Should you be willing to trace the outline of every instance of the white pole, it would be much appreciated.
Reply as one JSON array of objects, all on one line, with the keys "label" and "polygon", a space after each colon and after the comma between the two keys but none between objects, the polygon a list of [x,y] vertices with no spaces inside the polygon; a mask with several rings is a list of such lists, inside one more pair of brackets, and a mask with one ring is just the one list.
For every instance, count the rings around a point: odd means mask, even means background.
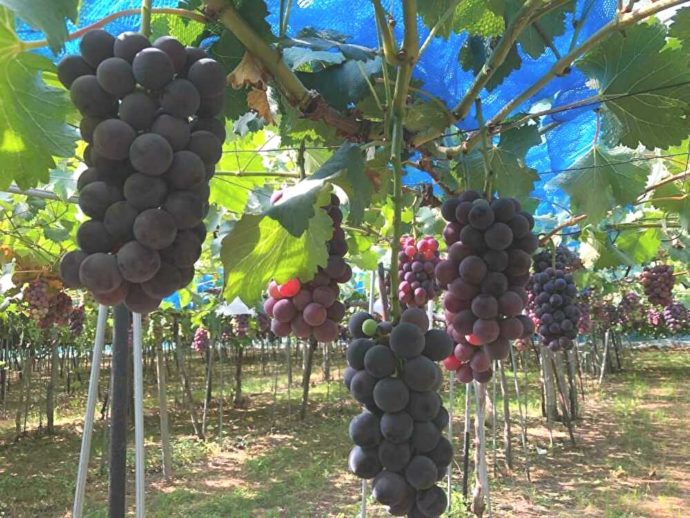
[{"label": "white pole", "polygon": [[144,437],[143,398],[143,380],[142,363],[143,359],[142,350],[142,318],[140,313],[133,313],[133,363],[134,385],[135,421],[135,450],[136,518],[145,518],[145,470]]},{"label": "white pole", "polygon": [[87,479],[94,419],[97,396],[97,389],[104,342],[106,321],[109,309],[103,305],[99,305],[90,377],[83,433],[73,508],[73,518],[82,518],[85,491]]},{"label": "white pole", "polygon": [[375,298],[376,280],[377,275],[375,270],[372,270],[371,274],[370,287],[370,292],[369,301],[368,312],[373,315],[374,311]]},{"label": "white pole", "polygon": [[[448,411],[449,417],[447,437],[452,447],[453,445],[453,432],[452,428],[454,397],[454,393],[455,371],[449,371],[449,396]],[[450,512],[452,499],[452,478],[453,464],[452,461],[448,468],[447,481],[447,492],[448,500],[447,512]]]}]

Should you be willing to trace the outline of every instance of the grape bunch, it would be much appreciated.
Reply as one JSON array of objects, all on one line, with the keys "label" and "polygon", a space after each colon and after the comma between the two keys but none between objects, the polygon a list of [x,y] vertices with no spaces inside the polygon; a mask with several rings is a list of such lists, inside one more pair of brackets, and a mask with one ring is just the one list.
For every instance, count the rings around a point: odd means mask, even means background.
[{"label": "grape bunch", "polygon": [[229,342],[234,336],[234,330],[233,332],[232,322],[230,322],[230,323],[223,326],[220,337],[221,341],[225,343]]},{"label": "grape bunch", "polygon": [[263,335],[268,335],[271,331],[271,320],[269,316],[264,313],[258,313],[257,318],[257,327],[259,332]]},{"label": "grape bunch", "polygon": [[351,420],[349,434],[354,446],[349,455],[349,468],[360,479],[373,479],[372,494],[379,503],[386,506],[389,513],[396,516],[438,517],[446,510],[447,494],[436,484],[445,475],[453,457],[452,445],[442,434],[449,421],[449,415],[437,392],[443,381],[443,375],[436,363],[451,354],[453,347],[451,339],[443,330],[429,329],[429,321],[424,311],[418,308],[410,308],[403,312],[399,323],[395,326],[387,322],[377,323],[368,313],[357,313],[350,320],[349,329],[354,339],[349,345],[347,351],[348,366],[344,374],[345,384],[355,399],[365,406],[365,410]]},{"label": "grape bunch", "polygon": [[667,306],[673,303],[673,297],[672,292],[674,284],[674,270],[672,265],[660,264],[650,267],[645,267],[640,275],[640,282],[644,289],[645,294],[651,304],[663,306]]},{"label": "grape bunch", "polygon": [[67,287],[88,289],[99,303],[113,305],[124,302],[131,311],[144,314],[157,309],[162,299],[191,283],[206,233],[203,220],[209,209],[209,182],[221,157],[225,132],[224,121],[217,117],[223,109],[226,78],[222,66],[199,48],[185,47],[172,37],[164,36],[151,43],[142,34],[126,32],[116,38],[101,29],[86,33],[80,44],[81,55],[66,56],[58,65],[58,78],[69,91],[72,101],[81,114],[80,133],[87,145],[83,157],[87,166],[78,179],[79,207],[90,219],[82,224],[77,233],[79,249],[64,256],[59,270]]},{"label": "grape bunch", "polygon": [[647,323],[653,328],[658,328],[663,322],[663,315],[661,311],[655,308],[650,308],[647,312]]},{"label": "grape bunch", "polygon": [[532,232],[534,221],[531,215],[523,211],[519,202],[511,198],[484,200],[476,191],[466,191],[458,197],[445,201],[442,207],[442,215],[448,222],[443,233],[448,249],[447,259],[438,263],[435,272],[439,286],[446,290],[443,299],[448,333],[456,344],[453,355],[444,361],[445,368],[456,372],[457,379],[465,383],[472,381],[487,382],[492,376],[491,361],[507,359],[510,349],[510,341],[531,336],[535,330],[532,321],[522,313],[529,298],[524,288],[528,281],[532,262],[531,255],[538,248],[538,239]]},{"label": "grape bunch", "polygon": [[580,257],[564,245],[560,245],[555,248],[555,251],[549,250],[544,250],[534,255],[534,271],[538,273],[545,271],[547,268],[552,267],[565,272],[570,273],[583,267]]},{"label": "grape bunch", "polygon": [[399,254],[399,275],[400,281],[398,297],[401,303],[408,307],[423,307],[427,302],[436,298],[439,292],[434,273],[436,265],[440,262],[439,243],[433,236],[425,236],[417,242],[413,236],[405,235],[400,240],[401,250]]},{"label": "grape bunch", "polygon": [[29,307],[29,314],[32,320],[37,321],[41,321],[48,316],[50,305],[49,285],[46,279],[40,278],[29,283],[23,290],[23,298]]},{"label": "grape bunch", "polygon": [[537,330],[543,345],[554,351],[571,349],[578,334],[578,326],[581,315],[581,311],[577,302],[577,288],[571,275],[551,267],[541,272],[533,275],[532,280],[531,290],[534,295],[534,315],[540,320]]},{"label": "grape bunch", "polygon": [[[348,250],[344,232],[341,226],[343,216],[339,206],[340,202],[337,196],[332,194],[330,204],[321,208],[331,217],[333,224],[333,234],[327,245],[329,256],[326,268],[319,267],[315,277],[307,283],[303,283],[295,277],[280,285],[272,280],[268,287],[268,297],[264,303],[264,311],[272,318],[271,329],[277,337],[285,337],[291,334],[304,339],[312,336],[320,342],[330,342],[336,340],[339,334],[338,324],[344,317],[346,308],[338,298],[340,291],[338,284],[348,282],[352,276],[352,268],[345,262],[344,257]],[[282,195],[275,197],[275,202],[279,201]]]},{"label": "grape bunch", "polygon": [[690,318],[690,315],[687,308],[682,303],[674,303],[667,306],[663,309],[663,321],[671,334],[678,334],[687,329]]},{"label": "grape bunch", "polygon": [[592,290],[588,288],[584,288],[578,295],[578,305],[581,315],[578,324],[578,330],[579,334],[586,334],[590,332],[592,327],[591,314]]},{"label": "grape bunch", "polygon": [[69,315],[69,329],[71,334],[75,336],[79,336],[83,331],[84,327],[85,315],[85,310],[84,306],[78,306],[73,308]]},{"label": "grape bunch", "polygon": [[617,308],[618,320],[624,330],[631,331],[636,330],[640,325],[644,323],[645,318],[644,309],[641,299],[635,292],[627,292],[622,297]]},{"label": "grape bunch", "polygon": [[245,338],[248,336],[249,328],[249,315],[244,314],[242,315],[237,315],[233,317],[233,332],[236,337],[241,338]]},{"label": "grape bunch", "polygon": [[592,305],[592,315],[594,319],[603,329],[607,329],[619,323],[620,317],[617,305],[616,305],[609,301],[600,301]]},{"label": "grape bunch", "polygon": [[198,327],[195,331],[192,344],[192,349],[197,352],[201,353],[205,351],[209,344],[209,334],[207,330],[202,327]]},{"label": "grape bunch", "polygon": [[57,325],[67,325],[69,322],[69,318],[73,307],[72,300],[64,291],[58,291],[51,301],[49,314],[49,318],[44,327],[49,327],[53,323]]}]

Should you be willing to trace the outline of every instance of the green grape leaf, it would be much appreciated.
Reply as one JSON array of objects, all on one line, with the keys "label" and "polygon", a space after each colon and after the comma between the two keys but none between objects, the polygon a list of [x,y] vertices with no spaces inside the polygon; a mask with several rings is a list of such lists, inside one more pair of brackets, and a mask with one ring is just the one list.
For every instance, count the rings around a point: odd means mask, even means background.
[{"label": "green grape leaf", "polygon": [[422,102],[418,101],[410,106],[405,118],[405,126],[409,131],[416,132],[426,129],[444,130],[452,124],[452,117],[447,108],[443,105],[433,101]]},{"label": "green grape leaf", "polygon": [[631,162],[632,155],[629,151],[613,152],[599,146],[595,146],[592,150],[575,164],[570,172],[560,174],[554,181],[571,197],[571,206],[576,214],[586,214],[589,222],[598,222],[605,216],[608,211],[620,205],[624,205],[634,202],[645,186],[649,170],[645,162]]},{"label": "green grape leaf", "polygon": [[349,60],[339,65],[332,66],[324,70],[314,73],[298,72],[297,74],[307,88],[314,89],[320,92],[330,105],[339,110],[345,110],[351,103],[356,104],[369,90],[367,78],[381,71],[382,62],[380,58],[363,62]]},{"label": "green grape leaf", "polygon": [[672,19],[672,23],[670,27],[669,35],[682,41],[684,48],[690,47],[690,7],[686,7],[677,11]]},{"label": "green grape leaf", "polygon": [[541,56],[545,51],[547,46],[547,42],[553,42],[556,37],[562,35],[566,29],[566,14],[572,12],[575,8],[576,3],[575,0],[570,0],[563,5],[550,11],[523,31],[518,39],[522,50],[535,59]]},{"label": "green grape leaf", "polygon": [[678,214],[680,223],[686,231],[690,230],[690,180],[683,182],[679,182],[666,185],[654,190],[653,194],[649,201],[654,207],[673,214]]},{"label": "green grape leaf", "polygon": [[[3,171],[0,175],[0,188],[5,189],[14,181],[20,188],[29,188],[48,181],[50,169],[57,167],[54,157],[69,157],[73,155],[77,136],[76,131],[66,124],[66,119],[73,109],[64,91],[51,86],[56,83],[54,73],[55,67],[49,60],[36,54],[19,52],[19,43],[11,27],[0,22],[0,67],[4,71],[0,76],[0,161]],[[45,79],[50,79],[52,85],[47,84]]]},{"label": "green grape leaf", "polygon": [[316,51],[309,48],[299,47],[290,47],[283,50],[283,58],[288,67],[294,70],[320,70],[332,65],[337,65],[345,62],[345,56],[339,52],[321,51]]},{"label": "green grape leaf", "polygon": [[661,242],[662,235],[659,229],[652,228],[643,230],[636,229],[623,231],[616,240],[615,245],[620,250],[629,257],[637,264],[644,264],[656,258]]},{"label": "green grape leaf", "polygon": [[590,225],[583,230],[580,239],[580,256],[586,268],[600,269],[616,267],[621,265],[632,266],[635,264],[634,260],[614,245],[611,240],[607,232],[593,229]]},{"label": "green grape leaf", "polygon": [[[523,161],[528,150],[541,142],[537,125],[526,126],[510,129],[502,134],[498,145],[488,150],[490,168],[494,176],[493,183],[494,191],[504,197],[508,196],[523,199],[529,196],[533,189],[534,183],[539,177],[535,170],[526,166]],[[460,181],[472,189],[483,189],[485,173],[483,156],[479,149],[474,149],[466,156],[459,158],[456,171]]]},{"label": "green grape leaf", "polygon": [[690,107],[690,88],[686,87],[690,79],[690,71],[686,54],[682,49],[666,47],[666,27],[660,24],[642,24],[612,35],[577,62],[577,67],[596,82],[600,94],[613,97],[602,105],[604,135],[610,146],[620,143],[630,148],[637,148],[640,143],[649,149],[658,148],[665,149],[684,140],[690,132],[690,119],[684,115]]},{"label": "green grape leaf", "polygon": [[79,4],[79,0],[0,0],[0,6],[7,8],[32,27],[39,29],[45,34],[50,48],[54,54],[59,54],[68,35],[66,23],[67,19],[74,23],[77,23]]},{"label": "green grape leaf", "polygon": [[315,214],[308,222],[306,231],[299,237],[292,236],[278,221],[264,215],[245,215],[235,225],[232,230],[222,241],[221,256],[225,273],[225,287],[224,294],[227,300],[232,300],[239,296],[245,304],[253,304],[260,300],[262,293],[273,278],[281,284],[292,278],[297,277],[305,282],[313,278],[319,266],[325,267],[328,257],[326,242],[331,238],[333,231],[332,221],[325,212],[314,207]]},{"label": "green grape leaf", "polygon": [[[462,47],[459,56],[460,64],[465,71],[471,70],[476,74],[482,69],[492,50],[492,40],[488,40],[477,36],[470,36]],[[501,84],[510,73],[520,68],[522,64],[521,58],[515,45],[513,45],[509,51],[505,59],[494,72],[492,76],[486,84],[486,90],[491,91]]]},{"label": "green grape leaf", "polygon": [[335,127],[327,125],[323,120],[313,120],[302,117],[300,111],[291,106],[282,96],[279,99],[280,116],[279,127],[281,139],[281,143],[285,145],[300,145],[303,140],[309,143],[314,143],[328,145],[338,142]]},{"label": "green grape leaf", "polygon": [[161,36],[168,35],[174,37],[184,45],[189,46],[198,44],[200,39],[206,30],[206,25],[194,20],[189,20],[178,16],[164,15],[153,15],[151,26],[152,30],[151,39],[152,41]]},{"label": "green grape leaf", "polygon": [[452,14],[446,19],[437,32],[440,37],[447,38],[453,32],[459,33],[465,31],[472,35],[489,36],[496,36],[502,33],[505,26],[502,18],[488,7],[485,0],[463,0],[459,2],[455,0],[425,0],[418,3],[418,11],[425,25],[430,28],[434,27],[453,4],[457,4]]},{"label": "green grape leaf", "polygon": [[363,270],[375,270],[385,251],[378,248],[374,239],[370,236],[361,234],[357,232],[353,232],[347,239],[349,251],[348,260],[349,263],[358,267]]}]

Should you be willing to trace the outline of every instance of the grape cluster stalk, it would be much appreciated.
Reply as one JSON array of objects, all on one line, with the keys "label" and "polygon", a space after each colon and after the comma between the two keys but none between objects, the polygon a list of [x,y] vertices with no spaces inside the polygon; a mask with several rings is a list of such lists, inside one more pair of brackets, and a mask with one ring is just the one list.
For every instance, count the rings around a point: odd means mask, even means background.
[{"label": "grape cluster stalk", "polygon": [[531,336],[535,330],[532,321],[522,313],[528,301],[528,295],[524,288],[529,279],[532,255],[538,247],[538,238],[532,233],[534,218],[524,211],[517,200],[509,198],[485,200],[475,191],[466,191],[457,197],[445,201],[441,209],[443,217],[448,222],[443,233],[448,248],[447,258],[438,264],[435,271],[437,282],[445,291],[443,302],[448,333],[456,345],[453,354],[444,361],[445,368],[456,372],[457,380],[465,383],[489,381],[493,374],[491,367],[492,360],[505,360],[510,354],[510,341]]},{"label": "grape cluster stalk", "polygon": [[[305,339],[312,337],[321,342],[330,342],[336,340],[339,335],[338,323],[343,319],[346,309],[344,304],[338,300],[340,293],[339,284],[348,282],[352,276],[352,268],[345,262],[344,257],[348,250],[344,232],[341,226],[343,217],[338,197],[332,194],[330,203],[322,208],[330,217],[333,223],[333,234],[327,245],[329,256],[327,265],[319,268],[314,278],[305,284],[295,277],[282,284],[271,281],[268,287],[268,297],[264,303],[264,311],[272,318],[271,329],[277,337],[285,337],[293,334],[297,337]],[[282,196],[277,196],[274,201],[278,203]]]},{"label": "grape cluster stalk", "polygon": [[640,282],[644,289],[645,294],[651,304],[662,306],[667,306],[673,303],[673,296],[672,292],[675,280],[673,266],[664,264],[645,267],[639,278]]},{"label": "grape cluster stalk", "polygon": [[440,291],[435,279],[435,267],[440,262],[439,243],[433,236],[425,236],[418,241],[412,236],[406,235],[401,237],[400,242],[401,250],[398,257],[399,261],[399,278],[401,279],[398,296],[400,302],[407,307],[419,307],[436,298]]},{"label": "grape cluster stalk", "polygon": [[86,144],[83,159],[87,166],[78,179],[79,205],[83,213],[90,218],[79,227],[77,234],[79,249],[64,255],[60,267],[61,278],[70,288],[87,288],[100,304],[114,305],[124,302],[131,311],[144,314],[156,310],[162,299],[191,283],[207,232],[203,220],[209,209],[209,182],[222,155],[222,143],[226,137],[224,120],[219,117],[224,107],[225,74],[220,64],[209,57],[203,49],[184,46],[173,37],[163,36],[151,43],[140,33],[126,32],[115,37],[102,30],[94,30],[85,34],[80,44],[80,55],[69,55],[58,64],[58,78],[70,92],[71,100],[81,114],[80,133]]},{"label": "grape cluster stalk", "polygon": [[365,407],[364,411],[351,420],[349,434],[354,446],[349,455],[349,468],[360,479],[373,479],[372,496],[394,516],[439,517],[446,511],[447,497],[443,489],[436,484],[445,476],[453,458],[453,446],[443,435],[443,430],[448,426],[449,416],[437,392],[443,381],[443,373],[436,363],[452,354],[453,342],[443,330],[429,328],[429,321],[425,312],[418,308],[409,308],[402,313],[399,323],[394,326],[388,322],[377,322],[367,313],[357,313],[350,319],[349,330],[354,339],[347,348],[348,366],[344,375],[344,382],[353,397]]}]

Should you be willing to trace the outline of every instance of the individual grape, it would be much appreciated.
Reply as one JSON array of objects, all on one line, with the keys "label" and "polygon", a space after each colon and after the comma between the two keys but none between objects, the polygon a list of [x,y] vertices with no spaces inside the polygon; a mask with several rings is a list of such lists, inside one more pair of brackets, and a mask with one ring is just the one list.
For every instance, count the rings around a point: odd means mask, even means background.
[{"label": "individual grape", "polygon": [[432,391],[421,392],[411,391],[407,410],[415,421],[428,421],[435,418],[440,410],[441,406],[441,400],[437,393]]},{"label": "individual grape", "polygon": [[194,266],[188,267],[178,267],[182,278],[178,290],[186,287],[193,281],[195,273]]},{"label": "individual grape", "polygon": [[419,492],[416,498],[417,508],[424,517],[439,517],[444,513],[448,505],[448,500],[444,491],[436,485],[430,488]]},{"label": "individual grape", "polygon": [[64,255],[61,260],[59,270],[60,277],[67,288],[80,288],[82,284],[79,277],[79,271],[81,264],[88,254],[80,250],[73,250]]},{"label": "individual grape", "polygon": [[95,128],[93,136],[94,150],[107,159],[116,160],[125,160],[129,155],[129,149],[136,137],[136,133],[133,128],[126,123],[118,119],[108,119],[103,121]]},{"label": "individual grape", "polygon": [[347,349],[346,355],[347,361],[349,366],[358,370],[364,369],[364,359],[367,352],[375,345],[373,341],[367,338],[358,338],[352,341]]},{"label": "individual grape", "polygon": [[409,401],[409,391],[405,384],[401,380],[393,378],[385,378],[378,381],[375,386],[373,392],[374,401],[378,408],[387,413],[394,413],[403,410],[407,405]]},{"label": "individual grape", "polygon": [[486,345],[485,349],[487,353],[492,360],[505,360],[509,357],[510,353],[510,343],[507,337],[503,336],[505,337],[500,337],[496,340]]},{"label": "individual grape", "polygon": [[348,463],[350,471],[360,478],[367,479],[373,479],[381,470],[381,466],[378,457],[378,452],[376,448],[365,449],[358,446],[355,446],[351,451],[349,456]]},{"label": "individual grape", "polygon": [[[377,380],[372,376],[363,370],[359,370],[352,378],[350,386],[350,392],[356,400],[365,405],[370,405],[374,403],[373,393]],[[383,430],[383,424],[382,426],[382,432]]]},{"label": "individual grape", "polygon": [[118,117],[136,130],[141,131],[149,129],[153,124],[158,108],[157,104],[150,96],[143,92],[133,92],[123,98],[119,106]]},{"label": "individual grape", "polygon": [[403,443],[411,438],[414,428],[414,422],[411,416],[406,412],[400,412],[396,413],[384,413],[380,420],[380,429],[383,437],[388,441],[395,444],[399,444]]},{"label": "individual grape", "polygon": [[484,239],[486,244],[491,250],[502,251],[508,248],[513,243],[513,233],[509,226],[504,223],[496,222],[487,229],[484,235]]},{"label": "individual grape", "polygon": [[364,448],[368,448],[376,446],[381,442],[381,435],[379,427],[379,418],[370,412],[365,410],[351,420],[349,427],[349,434],[350,438],[355,445],[360,446]]},{"label": "individual grape", "polygon": [[161,108],[167,113],[183,120],[198,112],[201,101],[198,91],[191,82],[185,79],[175,79],[166,85],[160,99]]},{"label": "individual grape", "polygon": [[97,68],[100,63],[108,58],[113,56],[113,50],[115,38],[104,30],[100,29],[88,31],[82,38],[79,45],[81,54],[86,63],[93,68]]},{"label": "individual grape", "polygon": [[151,131],[156,134],[163,137],[169,144],[174,152],[182,150],[189,144],[191,136],[190,126],[187,122],[167,114],[161,114],[156,118],[151,127]]},{"label": "individual grape", "polygon": [[212,117],[201,117],[192,123],[191,128],[192,131],[208,131],[214,134],[219,139],[222,144],[226,139],[225,121]]},{"label": "individual grape", "polygon": [[130,241],[121,247],[117,253],[117,265],[124,279],[132,283],[140,283],[145,282],[153,278],[160,267],[161,262],[161,258],[158,252],[144,246],[136,241]]},{"label": "individual grape", "polygon": [[169,194],[162,207],[172,216],[177,227],[182,230],[193,228],[201,222],[204,216],[202,202],[195,196],[187,191],[177,191]]},{"label": "individual grape", "polygon": [[146,133],[137,137],[131,145],[129,152],[129,158],[132,165],[138,172],[152,176],[160,176],[168,170],[173,160],[173,151],[170,145],[166,139],[159,135],[154,133]]},{"label": "individual grape", "polygon": [[82,138],[85,142],[93,143],[93,134],[96,127],[105,119],[98,117],[84,116],[80,122],[80,134]]},{"label": "individual grape", "polygon": [[[170,36],[161,36],[154,41],[153,45],[154,47],[163,51],[168,55],[173,65],[175,73],[179,73],[184,70],[187,60],[187,53],[185,47],[176,39]],[[196,111],[195,110],[190,113],[190,115]]]},{"label": "individual grape", "polygon": [[163,179],[139,173],[134,173],[126,181],[124,185],[124,197],[131,206],[140,211],[160,207],[166,199],[168,191],[166,183]]},{"label": "individual grape", "polygon": [[422,332],[422,333],[426,333],[429,329],[429,319],[425,311],[419,308],[409,308],[402,312],[400,319],[400,321],[416,325]]},{"label": "individual grape", "polygon": [[132,62],[132,69],[136,81],[144,87],[151,90],[158,90],[162,88],[173,79],[174,73],[174,66],[168,55],[160,49],[150,47],[144,49],[137,53]]},{"label": "individual grape", "polygon": [[74,80],[70,87],[70,97],[72,102],[75,106],[83,115],[97,117],[108,117],[112,115],[116,112],[116,100],[101,87],[95,75],[84,75]]},{"label": "individual grape", "polygon": [[338,325],[334,320],[327,319],[324,323],[318,326],[313,329],[313,334],[315,338],[319,342],[333,342],[338,338],[339,334],[339,329]]},{"label": "individual grape", "polygon": [[114,203],[123,199],[122,192],[119,188],[101,181],[95,181],[85,186],[79,193],[79,206],[84,213],[92,218],[102,220],[108,207]]},{"label": "individual grape", "polygon": [[407,484],[402,476],[396,473],[389,471],[383,471],[373,480],[372,491],[372,495],[380,504],[387,505],[396,505],[403,499],[406,493]]},{"label": "individual grape", "polygon": [[409,462],[412,455],[410,446],[408,442],[396,443],[384,439],[378,447],[378,457],[381,464],[384,468],[390,471],[401,471]]},{"label": "individual grape", "polygon": [[132,284],[129,288],[127,295],[125,299],[125,304],[130,311],[134,313],[146,314],[156,310],[159,306],[161,301],[160,299],[150,297],[142,288],[140,284]]},{"label": "individual grape", "polygon": [[222,113],[225,107],[225,94],[223,93],[216,96],[210,96],[202,97],[197,114],[202,117],[214,117]]},{"label": "individual grape", "polygon": [[90,65],[80,56],[76,55],[67,55],[57,64],[57,75],[58,79],[66,89],[70,89],[75,80],[86,75],[93,75],[94,71]]},{"label": "individual grape", "polygon": [[222,145],[219,139],[212,133],[208,131],[194,131],[191,135],[189,142],[187,145],[187,149],[195,153],[207,164],[214,164],[218,162],[222,155]]},{"label": "individual grape", "polygon": [[183,150],[175,153],[172,164],[164,176],[167,182],[175,189],[181,190],[190,188],[194,185],[204,181],[205,175],[205,168],[203,163],[196,154]]},{"label": "individual grape", "polygon": [[382,345],[376,345],[368,349],[364,357],[364,368],[369,374],[376,378],[384,378],[393,374],[394,374],[396,367],[396,358],[389,348]]},{"label": "individual grape", "polygon": [[126,201],[119,201],[109,206],[105,213],[103,220],[103,225],[106,231],[116,243],[121,243],[132,240],[134,236],[132,228],[135,220],[139,213],[137,209],[131,205]]},{"label": "individual grape", "polygon": [[360,312],[354,314],[351,318],[348,325],[348,330],[350,334],[355,338],[366,338],[366,336],[362,330],[362,326],[365,321],[373,318],[369,313],[365,312]]},{"label": "individual grape", "polygon": [[196,87],[202,97],[210,97],[218,95],[224,91],[226,83],[226,75],[219,63],[212,59],[206,58],[202,58],[193,63],[189,69],[187,77]]},{"label": "individual grape", "polygon": [[440,376],[437,365],[425,356],[419,356],[409,360],[405,364],[402,378],[405,384],[412,390],[420,392],[428,391],[432,389]]},{"label": "individual grape", "polygon": [[115,38],[115,41],[113,47],[113,53],[115,57],[121,58],[131,63],[136,55],[143,49],[150,47],[149,39],[140,33],[134,32],[123,32]]},{"label": "individual grape", "polygon": [[165,211],[160,209],[149,209],[142,212],[136,217],[133,227],[133,232],[135,239],[148,248],[155,250],[160,250],[172,245],[177,235],[177,228],[171,215]]},{"label": "individual grape", "polygon": [[112,251],[114,244],[114,238],[110,235],[101,221],[97,220],[88,220],[79,226],[76,237],[78,245],[86,254],[91,254],[99,252],[107,253]]},{"label": "individual grape", "polygon": [[521,338],[524,334],[524,329],[520,320],[514,317],[513,317],[502,320],[499,324],[500,330],[500,336],[508,340],[515,340]]},{"label": "individual grape", "polygon": [[474,285],[479,285],[487,274],[488,270],[486,264],[480,257],[474,256],[468,256],[460,263],[459,270],[460,276],[467,282]]},{"label": "individual grape", "polygon": [[118,57],[110,57],[101,62],[96,70],[96,77],[101,87],[108,93],[118,98],[122,98],[133,91],[136,85],[130,63],[123,59]]},{"label": "individual grape", "polygon": [[373,319],[370,319],[365,321],[362,325],[362,330],[365,335],[371,337],[375,336],[378,331],[378,325],[377,321]]},{"label": "individual grape", "polygon": [[162,299],[171,295],[181,287],[182,281],[182,274],[176,266],[162,261],[160,267],[154,277],[142,283],[141,287],[147,295],[155,299]]},{"label": "individual grape", "polygon": [[94,293],[100,294],[114,291],[122,284],[123,278],[118,267],[117,261],[115,256],[103,253],[97,253],[86,256],[81,263],[79,269],[79,283]]},{"label": "individual grape", "polygon": [[326,321],[327,317],[327,313],[326,308],[322,305],[316,302],[312,302],[305,307],[303,311],[303,315],[304,319],[309,325],[313,327],[317,327],[321,325]]},{"label": "individual grape", "polygon": [[438,469],[432,460],[425,456],[418,455],[413,458],[405,469],[405,478],[412,487],[418,490],[429,489],[436,483],[438,476]]},{"label": "individual grape", "polygon": [[393,330],[390,337],[390,347],[395,353],[404,358],[412,358],[419,355],[423,352],[425,345],[424,335],[418,326],[410,323],[403,322],[396,326]]},{"label": "individual grape", "polygon": [[411,442],[416,452],[421,453],[427,453],[432,451],[437,446],[441,436],[439,429],[430,421],[425,421],[423,422],[415,422]]},{"label": "individual grape", "polygon": [[97,303],[108,306],[115,306],[124,302],[129,290],[130,285],[124,280],[121,285],[113,291],[105,293],[91,293]]},{"label": "individual grape", "polygon": [[431,360],[436,361],[441,361],[453,353],[453,343],[447,333],[441,330],[435,329],[430,329],[425,335],[425,346],[422,354]]},{"label": "individual grape", "polygon": [[330,307],[335,301],[338,295],[335,289],[329,286],[321,286],[316,288],[315,288],[312,294],[313,300],[321,305],[325,308]]}]

